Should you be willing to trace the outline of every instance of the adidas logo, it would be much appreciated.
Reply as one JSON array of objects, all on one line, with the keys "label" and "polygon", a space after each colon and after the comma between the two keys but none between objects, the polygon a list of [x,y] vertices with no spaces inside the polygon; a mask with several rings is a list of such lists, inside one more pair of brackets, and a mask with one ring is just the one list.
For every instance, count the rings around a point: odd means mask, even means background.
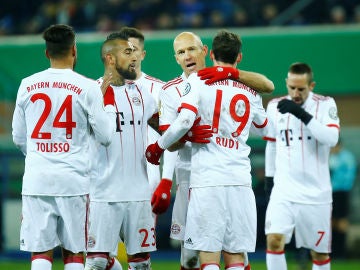
[{"label": "adidas logo", "polygon": [[185,242],[187,244],[188,244],[192,245],[193,243],[191,239],[192,238],[188,238]]}]

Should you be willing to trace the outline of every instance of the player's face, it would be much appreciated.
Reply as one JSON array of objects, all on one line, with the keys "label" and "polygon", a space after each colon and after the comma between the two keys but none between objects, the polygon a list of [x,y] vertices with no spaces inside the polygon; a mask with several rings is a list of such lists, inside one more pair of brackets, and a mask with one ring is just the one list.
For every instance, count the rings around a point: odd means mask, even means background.
[{"label": "player's face", "polygon": [[132,43],[127,41],[119,40],[117,46],[116,45],[115,58],[115,68],[120,75],[125,79],[132,80],[136,79],[136,69],[137,57],[135,53],[134,47]]},{"label": "player's face", "polygon": [[178,36],[174,42],[174,46],[175,56],[177,62],[181,67],[187,77],[192,73],[196,72],[205,67],[205,59],[207,52],[207,46],[203,46],[197,37],[189,34],[183,34],[185,35]]},{"label": "player's face", "polygon": [[313,89],[315,84],[314,82],[309,82],[308,75],[306,74],[298,74],[288,73],[288,76],[286,80],[286,84],[288,91],[288,93],[293,101],[298,104],[301,105],[305,102],[309,94]]},{"label": "player's face", "polygon": [[141,71],[141,63],[144,59],[146,54],[146,52],[143,47],[143,45],[140,41],[139,39],[135,38],[129,38],[129,43],[130,41],[133,45],[134,49],[134,54],[137,56],[138,60],[136,66],[136,68],[138,72]]}]

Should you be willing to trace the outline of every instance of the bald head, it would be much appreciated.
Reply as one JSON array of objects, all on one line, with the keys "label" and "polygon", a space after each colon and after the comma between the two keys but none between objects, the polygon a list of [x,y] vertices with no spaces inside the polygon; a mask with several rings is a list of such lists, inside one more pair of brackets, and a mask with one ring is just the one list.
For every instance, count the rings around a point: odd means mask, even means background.
[{"label": "bald head", "polygon": [[181,67],[187,78],[191,73],[197,72],[197,71],[205,67],[205,60],[208,50],[207,46],[203,44],[199,36],[191,32],[183,32],[175,37],[173,45],[174,47],[175,58],[177,62]]},{"label": "bald head", "polygon": [[173,44],[174,50],[176,55],[176,48],[185,43],[186,44],[191,44],[195,45],[199,47],[203,47],[203,44],[199,36],[195,34],[192,32],[182,32],[175,37]]}]

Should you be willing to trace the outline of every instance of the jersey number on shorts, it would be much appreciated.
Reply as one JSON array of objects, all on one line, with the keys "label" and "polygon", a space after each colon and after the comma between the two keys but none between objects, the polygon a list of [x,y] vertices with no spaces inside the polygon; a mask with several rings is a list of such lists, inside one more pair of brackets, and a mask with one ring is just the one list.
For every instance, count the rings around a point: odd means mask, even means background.
[{"label": "jersey number on shorts", "polygon": [[[234,121],[239,123],[239,125],[235,131],[231,133],[233,137],[238,137],[242,131],[245,127],[248,121],[250,113],[250,105],[247,96],[241,94],[237,94],[232,97],[228,110],[231,116]],[[223,91],[218,89],[216,92],[216,97],[213,116],[213,122],[212,128],[214,133],[218,133],[219,127],[222,99],[222,95]],[[243,113],[240,115],[237,113]]]},{"label": "jersey number on shorts", "polygon": [[318,246],[320,243],[325,233],[324,231],[318,231],[318,233],[320,236],[318,240],[315,245],[316,246]]},{"label": "jersey number on shorts", "polygon": [[147,241],[151,241],[151,239],[147,239],[149,238],[149,234],[148,230],[144,229],[140,229],[139,232],[141,235],[142,233],[144,237],[142,242],[141,247],[145,247],[154,246],[156,245],[155,230],[154,228],[151,228],[151,232],[152,236],[152,242],[150,243]]},{"label": "jersey number on shorts", "polygon": [[[76,122],[72,122],[72,95],[68,95],[63,102],[58,111],[53,122],[53,128],[66,128],[66,138],[71,140],[72,136],[72,129],[76,127]],[[51,139],[51,132],[41,132],[41,129],[50,114],[52,108],[52,104],[51,100],[49,96],[43,93],[37,93],[30,98],[31,102],[35,103],[36,101],[41,100],[44,102],[44,108],[42,113],[31,135],[31,138],[36,139]],[[61,117],[65,114],[65,121],[60,121]]]}]

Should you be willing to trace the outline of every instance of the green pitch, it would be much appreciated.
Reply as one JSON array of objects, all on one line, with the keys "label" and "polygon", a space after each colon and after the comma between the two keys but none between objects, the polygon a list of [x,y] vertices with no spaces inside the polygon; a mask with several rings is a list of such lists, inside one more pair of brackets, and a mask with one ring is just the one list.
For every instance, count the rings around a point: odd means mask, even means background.
[{"label": "green pitch", "polygon": [[[0,261],[0,270],[30,270],[30,261],[18,260],[20,261]],[[360,260],[349,260],[347,261],[332,261],[331,270],[351,270],[360,269]],[[178,261],[164,261],[152,260],[152,270],[178,270],[180,269]],[[265,261],[251,261],[252,270],[266,270]],[[53,270],[63,270],[63,265],[61,260],[54,260]],[[300,270],[296,263],[290,261],[288,264],[288,270]],[[123,263],[123,269],[126,270],[127,266]],[[309,264],[307,269],[309,270],[311,269],[311,265]]]}]

